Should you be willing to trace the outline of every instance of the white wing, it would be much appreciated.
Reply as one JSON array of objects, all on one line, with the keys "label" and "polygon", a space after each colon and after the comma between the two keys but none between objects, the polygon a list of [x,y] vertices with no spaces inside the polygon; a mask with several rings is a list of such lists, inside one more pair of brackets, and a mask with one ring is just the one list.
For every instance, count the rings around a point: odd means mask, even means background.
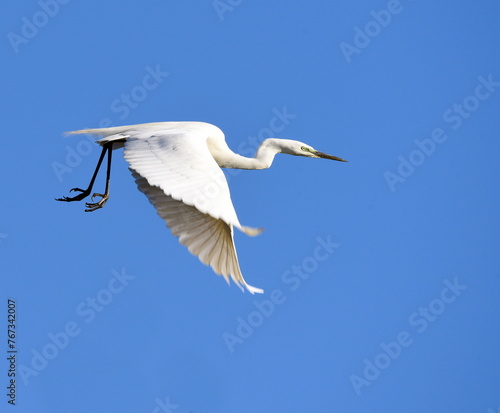
[{"label": "white wing", "polygon": [[230,198],[229,188],[224,174],[213,158],[206,143],[208,135],[204,127],[181,127],[145,131],[129,132],[124,147],[124,157],[129,163],[131,168],[147,179],[150,185],[159,187],[168,195],[188,205],[196,207],[199,211],[237,227],[241,227]]},{"label": "white wing", "polygon": [[158,214],[167,224],[174,236],[179,237],[179,242],[187,247],[190,252],[195,255],[206,265],[210,265],[217,274],[223,275],[229,284],[229,275],[240,288],[244,287],[252,293],[262,293],[263,290],[253,287],[246,283],[240,270],[233,238],[233,226],[200,211],[196,208],[174,199],[157,186],[150,185],[147,180],[138,173],[131,169],[139,190],[145,194],[156,209]]},{"label": "white wing", "polygon": [[163,124],[140,125],[134,127],[110,128],[109,132],[89,130],[85,132],[109,135],[99,143],[117,140],[124,140],[124,157],[129,163],[139,189],[145,194],[172,232],[174,236],[205,264],[210,265],[217,274],[223,275],[229,283],[229,276],[240,288],[244,287],[252,293],[264,291],[247,284],[242,275],[239,266],[233,238],[233,225],[249,235],[259,234],[259,230],[241,226],[231,201],[229,190],[224,174],[215,161],[208,148],[207,141],[210,132],[221,133],[218,128],[202,123],[167,123]]}]

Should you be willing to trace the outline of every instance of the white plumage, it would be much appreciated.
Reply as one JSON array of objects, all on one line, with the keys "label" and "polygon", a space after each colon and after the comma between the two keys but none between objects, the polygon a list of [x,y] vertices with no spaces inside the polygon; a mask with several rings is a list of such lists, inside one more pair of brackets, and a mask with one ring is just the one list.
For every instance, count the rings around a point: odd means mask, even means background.
[{"label": "white plumage", "polygon": [[[255,158],[246,158],[232,152],[226,144],[223,132],[214,125],[201,122],[163,122],[98,129],[86,129],[69,133],[76,134],[87,133],[103,137],[97,142],[104,148],[94,176],[87,190],[73,189],[82,193],[72,198],[63,197],[60,201],[73,201],[80,200],[89,195],[104,153],[109,150],[107,162],[111,162],[111,150],[123,147],[126,159],[140,191],[144,193],[171,230],[174,236],[205,264],[210,265],[217,274],[224,276],[227,282],[231,279],[241,288],[245,288],[252,293],[263,293],[262,289],[253,287],[246,283],[240,270],[233,237],[233,226],[249,235],[258,235],[262,230],[241,226],[231,201],[228,184],[220,167],[247,169],[262,169],[271,166],[275,154],[279,152],[316,158],[320,157],[343,161],[343,159],[322,153],[301,142],[281,139],[268,139],[261,144]],[[103,206],[108,197],[108,184],[105,195],[94,194],[103,198],[99,203],[87,203],[88,211],[92,211]]]}]

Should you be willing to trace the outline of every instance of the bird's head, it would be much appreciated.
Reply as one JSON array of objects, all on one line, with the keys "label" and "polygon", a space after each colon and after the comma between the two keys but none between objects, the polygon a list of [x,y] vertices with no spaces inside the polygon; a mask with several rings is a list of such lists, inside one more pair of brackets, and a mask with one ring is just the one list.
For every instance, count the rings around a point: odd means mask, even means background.
[{"label": "bird's head", "polygon": [[334,160],[344,162],[349,162],[341,158],[318,151],[309,145],[299,141],[289,140],[281,140],[280,145],[281,153],[297,156],[309,157],[314,158],[321,158]]}]

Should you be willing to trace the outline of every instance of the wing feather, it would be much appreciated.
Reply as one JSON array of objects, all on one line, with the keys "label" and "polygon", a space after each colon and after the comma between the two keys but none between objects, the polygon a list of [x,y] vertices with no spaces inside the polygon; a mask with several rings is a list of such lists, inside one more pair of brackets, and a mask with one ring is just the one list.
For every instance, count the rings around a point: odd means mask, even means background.
[{"label": "wing feather", "polygon": [[134,170],[146,178],[149,184],[161,188],[167,195],[188,205],[194,206],[201,212],[223,220],[227,223],[240,228],[240,224],[230,198],[229,188],[224,174],[213,158],[206,143],[209,134],[200,131],[168,130],[164,131],[158,130],[152,135],[141,132],[130,134],[125,143],[124,150],[124,156]]},{"label": "wing feather", "polygon": [[230,277],[241,289],[245,288],[252,293],[260,293],[264,291],[246,283],[240,270],[233,238],[233,227],[222,220],[203,213],[193,206],[187,205],[165,194],[163,190],[158,187],[150,185],[147,180],[131,168],[132,173],[136,181],[139,190],[144,193],[175,236],[179,237],[180,243],[186,246],[191,253],[199,258],[201,262],[212,267],[215,273],[223,276],[229,284]]}]

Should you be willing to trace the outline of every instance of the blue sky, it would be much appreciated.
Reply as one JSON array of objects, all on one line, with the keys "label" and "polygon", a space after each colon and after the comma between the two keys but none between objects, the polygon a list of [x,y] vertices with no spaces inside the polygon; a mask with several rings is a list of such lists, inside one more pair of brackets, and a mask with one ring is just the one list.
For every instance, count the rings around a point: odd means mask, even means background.
[{"label": "blue sky", "polygon": [[[0,411],[67,413],[118,412],[497,412],[500,407],[499,379],[500,199],[498,188],[500,76],[498,52],[500,5],[492,1],[295,1],[256,2],[247,0],[119,2],[44,0],[5,3],[1,17],[3,140],[0,169],[3,178],[0,223],[0,298],[1,388],[8,388],[7,335],[8,299],[16,303],[16,408],[9,406],[6,394],[1,397]],[[63,132],[82,128],[178,120],[206,121],[221,127],[231,148],[249,157],[264,137],[292,138],[349,160],[349,164],[279,155],[269,171],[227,171],[233,201],[242,224],[267,228],[257,239],[235,234],[242,271],[250,284],[265,289],[263,296],[243,293],[204,266],[173,237],[135,184],[119,151],[114,156],[110,200],[102,210],[86,214],[83,203],[55,203],[73,187],[87,185],[100,152],[87,136],[64,137]],[[102,175],[95,189],[104,187]]]}]

